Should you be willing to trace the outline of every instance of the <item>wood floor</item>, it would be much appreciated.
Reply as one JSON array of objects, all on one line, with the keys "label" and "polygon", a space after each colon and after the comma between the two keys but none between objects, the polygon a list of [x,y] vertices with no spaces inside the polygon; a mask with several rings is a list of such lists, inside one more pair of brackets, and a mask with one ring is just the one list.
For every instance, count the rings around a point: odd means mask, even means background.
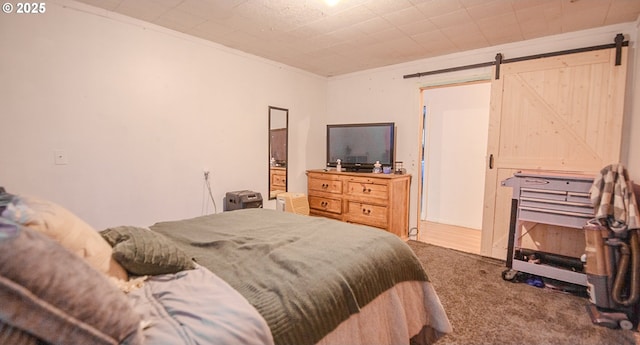
[{"label": "wood floor", "polygon": [[474,254],[480,254],[481,234],[480,230],[473,229],[426,221],[420,221],[420,225],[418,235],[418,241],[423,242]]}]

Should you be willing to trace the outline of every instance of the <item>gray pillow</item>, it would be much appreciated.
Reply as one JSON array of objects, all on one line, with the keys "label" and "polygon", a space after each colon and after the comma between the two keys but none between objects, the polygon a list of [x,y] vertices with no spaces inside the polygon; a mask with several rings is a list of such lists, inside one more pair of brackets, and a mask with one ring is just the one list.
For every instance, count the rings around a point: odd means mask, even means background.
[{"label": "gray pillow", "polygon": [[45,343],[39,340],[39,339],[24,331],[7,324],[0,321],[0,344],[23,345],[45,345]]},{"label": "gray pillow", "polygon": [[155,275],[171,273],[175,273],[184,270],[195,268],[193,260],[188,256],[169,239],[163,235],[144,228],[129,226],[119,226],[121,227],[110,228],[100,232],[103,237],[113,248],[113,258],[130,273],[134,275]]},{"label": "gray pillow", "polygon": [[15,331],[19,329],[44,342],[54,344],[98,344],[103,345],[126,344],[133,345],[142,343],[141,317],[133,310],[126,295],[117,288],[106,275],[96,270],[84,260],[48,237],[32,229],[18,225],[0,217],[0,300],[2,304],[0,311],[1,332],[0,339],[17,339],[22,343],[29,344],[28,338]]}]

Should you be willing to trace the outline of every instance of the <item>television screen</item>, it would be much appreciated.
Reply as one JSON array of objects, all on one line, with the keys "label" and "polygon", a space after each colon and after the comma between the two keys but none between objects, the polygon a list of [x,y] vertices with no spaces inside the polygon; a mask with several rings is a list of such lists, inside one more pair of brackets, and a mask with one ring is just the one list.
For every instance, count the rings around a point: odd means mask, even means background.
[{"label": "television screen", "polygon": [[369,123],[367,124],[355,124],[327,125],[327,166],[335,167],[337,159],[340,159],[343,167],[347,169],[357,170],[359,168],[367,169],[372,168],[374,163],[378,161],[384,166],[393,166],[394,160],[394,143],[395,127],[394,123]]}]

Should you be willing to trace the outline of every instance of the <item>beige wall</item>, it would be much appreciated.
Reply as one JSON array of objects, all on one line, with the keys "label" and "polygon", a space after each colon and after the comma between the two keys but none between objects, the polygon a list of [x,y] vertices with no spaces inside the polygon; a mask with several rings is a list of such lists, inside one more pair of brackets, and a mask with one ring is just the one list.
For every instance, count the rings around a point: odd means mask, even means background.
[{"label": "beige wall", "polygon": [[[47,2],[47,12],[41,15],[2,15],[0,22],[0,184],[10,192],[36,195],[53,200],[69,208],[97,228],[126,224],[147,226],[155,222],[201,215],[204,208],[203,168],[211,170],[211,183],[218,211],[222,211],[225,192],[246,189],[262,192],[267,207],[275,208],[275,201],[267,202],[268,162],[268,105],[289,108],[291,191],[305,191],[310,139],[321,140],[308,135],[310,128],[322,127],[326,101],[326,79],[318,76],[149,24],[69,1]],[[54,165],[54,150],[63,150],[69,160],[67,165]]]}]

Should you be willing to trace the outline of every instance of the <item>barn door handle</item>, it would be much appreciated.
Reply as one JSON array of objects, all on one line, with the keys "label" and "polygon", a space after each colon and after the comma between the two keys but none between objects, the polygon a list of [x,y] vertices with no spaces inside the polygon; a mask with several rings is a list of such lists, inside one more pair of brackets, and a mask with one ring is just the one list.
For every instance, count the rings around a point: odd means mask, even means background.
[{"label": "barn door handle", "polygon": [[490,154],[489,159],[489,169],[493,169],[494,161],[493,154]]}]

